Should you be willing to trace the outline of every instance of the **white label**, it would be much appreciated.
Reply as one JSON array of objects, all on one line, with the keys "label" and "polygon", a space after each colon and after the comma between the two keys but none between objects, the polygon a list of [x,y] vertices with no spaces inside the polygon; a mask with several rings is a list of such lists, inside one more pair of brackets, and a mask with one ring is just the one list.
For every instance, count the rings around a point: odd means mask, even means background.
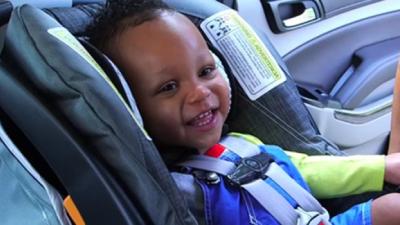
[{"label": "white label", "polygon": [[208,18],[201,23],[201,27],[208,38],[213,44],[225,57],[234,75],[245,92],[251,100],[255,100],[277,86],[287,80],[285,75],[270,52],[249,25],[233,10],[225,10],[214,15]]}]

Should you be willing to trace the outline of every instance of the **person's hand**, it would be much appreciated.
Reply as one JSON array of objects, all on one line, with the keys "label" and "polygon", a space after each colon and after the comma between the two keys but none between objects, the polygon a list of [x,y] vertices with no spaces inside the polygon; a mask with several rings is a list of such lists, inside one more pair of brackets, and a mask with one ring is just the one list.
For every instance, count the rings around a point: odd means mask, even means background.
[{"label": "person's hand", "polygon": [[385,173],[384,177],[385,181],[395,185],[400,185],[400,153],[392,153],[394,154],[390,154],[385,157]]}]

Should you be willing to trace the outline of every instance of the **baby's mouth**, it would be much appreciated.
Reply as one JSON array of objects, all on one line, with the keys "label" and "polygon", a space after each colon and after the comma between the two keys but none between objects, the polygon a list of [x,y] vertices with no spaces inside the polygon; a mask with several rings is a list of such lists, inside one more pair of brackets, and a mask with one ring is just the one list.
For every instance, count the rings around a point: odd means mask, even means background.
[{"label": "baby's mouth", "polygon": [[215,117],[215,111],[217,110],[213,109],[215,110],[209,110],[205,112],[201,113],[189,121],[188,124],[192,126],[198,127],[202,127],[207,125],[213,122],[213,121]]}]

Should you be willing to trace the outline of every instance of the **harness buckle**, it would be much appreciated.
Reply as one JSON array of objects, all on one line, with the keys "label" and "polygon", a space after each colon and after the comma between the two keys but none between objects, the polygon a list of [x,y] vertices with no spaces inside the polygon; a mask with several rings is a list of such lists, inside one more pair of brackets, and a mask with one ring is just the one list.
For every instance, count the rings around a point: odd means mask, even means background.
[{"label": "harness buckle", "polygon": [[265,179],[266,175],[265,174],[272,160],[268,154],[264,153],[261,153],[256,155],[249,157],[242,158],[240,162],[233,172],[227,176],[229,183],[234,186],[240,186],[251,182],[258,179]]}]

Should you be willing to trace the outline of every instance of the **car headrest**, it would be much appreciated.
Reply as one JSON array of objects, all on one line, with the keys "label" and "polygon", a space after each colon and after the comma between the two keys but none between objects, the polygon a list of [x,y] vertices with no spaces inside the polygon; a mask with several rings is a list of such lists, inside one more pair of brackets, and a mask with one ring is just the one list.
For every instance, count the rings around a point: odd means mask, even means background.
[{"label": "car headrest", "polygon": [[7,28],[3,57],[12,59],[15,66],[20,67],[34,87],[45,97],[48,105],[55,108],[74,127],[77,132],[91,148],[92,153],[99,161],[104,163],[112,175],[123,184],[124,190],[142,209],[152,223],[159,224],[155,221],[168,221],[168,224],[193,224],[194,222],[188,211],[186,206],[153,144],[140,124],[131,109],[102,69],[82,45],[64,28],[55,20],[41,10],[28,5],[24,5],[14,10]]}]

